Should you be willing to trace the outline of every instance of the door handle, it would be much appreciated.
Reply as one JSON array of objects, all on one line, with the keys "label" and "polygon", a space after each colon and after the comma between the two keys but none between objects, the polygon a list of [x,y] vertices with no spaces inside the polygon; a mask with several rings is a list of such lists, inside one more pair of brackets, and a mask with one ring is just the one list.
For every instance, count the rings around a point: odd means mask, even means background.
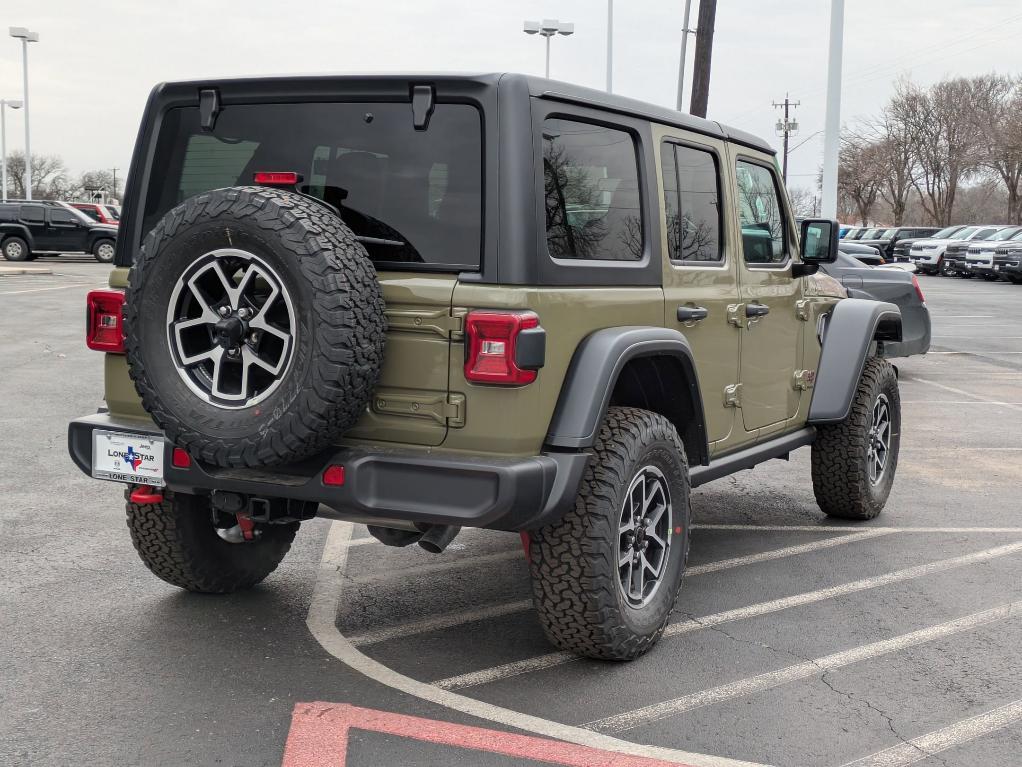
[{"label": "door handle", "polygon": [[704,307],[679,306],[677,310],[677,320],[680,322],[700,321],[707,318],[709,311]]},{"label": "door handle", "polygon": [[755,304],[747,304],[745,308],[745,314],[747,318],[758,318],[769,314],[769,306],[757,303]]}]

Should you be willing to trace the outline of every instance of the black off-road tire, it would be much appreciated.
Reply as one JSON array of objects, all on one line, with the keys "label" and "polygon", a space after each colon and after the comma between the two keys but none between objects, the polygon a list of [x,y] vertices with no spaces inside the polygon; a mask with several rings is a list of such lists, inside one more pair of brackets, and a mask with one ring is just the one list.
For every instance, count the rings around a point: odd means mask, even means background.
[{"label": "black off-road tire", "polygon": [[[840,423],[818,426],[811,457],[814,493],[820,509],[830,517],[854,520],[874,519],[883,509],[891,490],[896,473],[900,444],[901,415],[898,382],[893,366],[883,358],[873,357],[867,360],[856,391],[848,417]],[[881,395],[887,398],[891,414],[891,433],[886,466],[877,483],[870,481],[867,459],[874,407]]]},{"label": "black off-road tire", "polygon": [[208,498],[163,490],[163,503],[141,505],[130,502],[131,487],[125,492],[127,521],[133,544],[144,564],[157,576],[168,583],[193,592],[222,594],[249,588],[259,583],[275,570],[288,551],[299,527],[299,523],[258,526],[257,538],[250,542],[230,543],[221,538],[214,527],[211,507]]},{"label": "black off-road tire", "polygon": [[[367,406],[382,366],[386,325],[382,294],[372,262],[349,228],[326,207],[297,193],[261,187],[232,187],[196,195],[167,213],[148,235],[130,274],[124,312],[128,368],[144,407],[172,441],[206,463],[228,467],[256,467],[294,462],[323,450],[356,423]],[[292,297],[296,330],[293,355],[278,387],[259,402],[237,409],[223,409],[194,394],[177,370],[169,342],[166,317],[173,289],[181,275],[205,253],[231,248],[251,253],[272,268]]]},{"label": "black off-road tire", "polygon": [[[684,448],[673,425],[664,416],[636,408],[610,407],[601,426],[573,508],[558,522],[530,533],[529,557],[533,588],[533,600],[546,636],[556,647],[591,658],[629,660],[646,653],[660,638],[676,603],[689,550],[690,501],[688,468]],[[626,492],[632,479],[648,464],[660,469],[669,484],[673,517],[668,558],[662,582],[648,604],[636,609],[625,598],[619,583],[619,522]]]},{"label": "black off-road tire", "polygon": [[93,245],[92,254],[97,261],[101,263],[112,263],[115,255],[114,249],[115,243],[114,239],[104,238],[96,241]]},{"label": "black off-road tire", "polygon": [[5,238],[0,248],[4,257],[7,261],[20,262],[32,260],[32,254],[26,241],[19,237],[11,236]]}]

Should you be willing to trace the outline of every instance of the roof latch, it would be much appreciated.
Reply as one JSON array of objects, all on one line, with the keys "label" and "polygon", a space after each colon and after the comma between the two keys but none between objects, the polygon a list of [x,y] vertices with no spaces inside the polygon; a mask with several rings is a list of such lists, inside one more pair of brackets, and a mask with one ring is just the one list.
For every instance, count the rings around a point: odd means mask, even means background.
[{"label": "roof latch", "polygon": [[199,101],[200,123],[201,129],[209,133],[214,129],[216,121],[220,111],[220,100],[218,91],[215,89],[204,89],[199,92]]},{"label": "roof latch", "polygon": [[428,85],[416,85],[412,87],[412,105],[414,129],[418,131],[423,131],[427,130],[429,121],[435,106],[435,95],[433,87]]}]

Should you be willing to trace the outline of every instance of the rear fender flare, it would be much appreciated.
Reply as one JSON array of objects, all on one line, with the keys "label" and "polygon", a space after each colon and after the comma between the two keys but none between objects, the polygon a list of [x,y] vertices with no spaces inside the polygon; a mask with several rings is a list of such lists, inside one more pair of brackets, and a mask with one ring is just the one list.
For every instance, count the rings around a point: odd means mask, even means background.
[{"label": "rear fender flare", "polygon": [[0,242],[12,235],[19,237],[26,241],[30,250],[35,250],[34,240],[27,226],[19,224],[2,224],[0,227]]},{"label": "rear fender flare", "polygon": [[687,385],[682,396],[688,397],[694,421],[696,452],[688,458],[693,463],[707,463],[708,457],[704,412],[692,349],[684,335],[673,329],[645,326],[627,326],[594,331],[579,344],[569,366],[546,438],[546,445],[553,448],[570,449],[585,449],[593,445],[601,422],[610,404],[612,394],[620,374],[629,361],[642,357],[671,357],[676,359],[684,372]]},{"label": "rear fender flare", "polygon": [[841,422],[848,416],[857,386],[874,341],[902,341],[902,321],[900,309],[892,303],[856,298],[847,298],[839,301],[826,317],[821,356],[808,417],[809,424],[824,424]]}]

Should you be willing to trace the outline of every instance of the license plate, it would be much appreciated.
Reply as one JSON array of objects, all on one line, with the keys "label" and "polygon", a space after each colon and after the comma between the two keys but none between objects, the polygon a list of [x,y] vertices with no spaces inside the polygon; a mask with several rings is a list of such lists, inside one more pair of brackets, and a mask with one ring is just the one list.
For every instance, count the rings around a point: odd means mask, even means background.
[{"label": "license plate", "polygon": [[93,434],[93,443],[92,476],[96,478],[136,484],[143,484],[163,487],[164,483],[163,475],[164,442],[162,438],[126,433],[96,430]]}]

